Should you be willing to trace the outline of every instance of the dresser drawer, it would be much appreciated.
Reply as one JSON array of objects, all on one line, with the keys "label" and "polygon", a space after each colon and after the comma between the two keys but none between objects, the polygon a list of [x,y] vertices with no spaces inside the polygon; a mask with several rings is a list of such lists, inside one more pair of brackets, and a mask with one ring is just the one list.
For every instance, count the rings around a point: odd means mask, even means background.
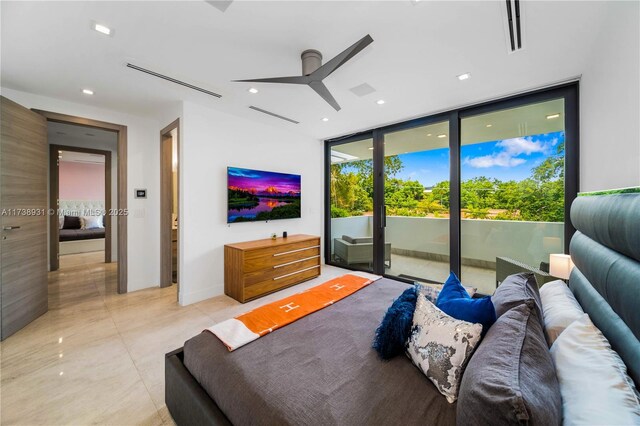
[{"label": "dresser drawer", "polygon": [[270,269],[276,266],[286,264],[290,262],[316,256],[320,256],[320,246],[312,246],[314,247],[298,249],[292,251],[283,253],[276,256],[273,254],[268,254],[244,260],[244,273],[252,272],[266,269]]},{"label": "dresser drawer", "polygon": [[315,277],[320,274],[320,265],[317,265],[287,275],[275,277],[268,280],[262,281],[246,287],[244,289],[244,301],[246,301],[301,282]]},{"label": "dresser drawer", "polygon": [[280,244],[259,249],[247,250],[245,253],[245,260],[253,259],[267,255],[271,255],[275,257],[278,257],[293,253],[299,250],[317,246],[319,247],[320,243],[319,239],[311,239],[292,243]]},{"label": "dresser drawer", "polygon": [[268,268],[252,272],[245,273],[243,278],[245,287],[249,286],[256,283],[270,279],[283,276],[295,272],[320,264],[320,258],[319,255],[300,259],[291,262],[272,266]]}]

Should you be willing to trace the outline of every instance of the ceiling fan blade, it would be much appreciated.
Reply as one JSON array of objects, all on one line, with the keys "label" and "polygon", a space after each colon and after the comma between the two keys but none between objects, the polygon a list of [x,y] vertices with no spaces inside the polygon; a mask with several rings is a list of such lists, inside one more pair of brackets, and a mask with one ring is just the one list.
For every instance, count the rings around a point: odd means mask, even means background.
[{"label": "ceiling fan blade", "polygon": [[337,102],[331,94],[326,86],[320,81],[313,81],[309,83],[310,87],[318,94],[338,112],[341,108]]},{"label": "ceiling fan blade", "polygon": [[258,79],[236,80],[232,80],[235,82],[249,82],[270,83],[275,83],[298,84],[307,84],[310,82],[310,78],[307,76],[292,76],[290,77],[284,77],[266,78]]},{"label": "ceiling fan blade", "polygon": [[315,80],[322,80],[328,76],[350,59],[374,41],[370,35],[366,35],[366,36],[324,64],[310,75]]}]

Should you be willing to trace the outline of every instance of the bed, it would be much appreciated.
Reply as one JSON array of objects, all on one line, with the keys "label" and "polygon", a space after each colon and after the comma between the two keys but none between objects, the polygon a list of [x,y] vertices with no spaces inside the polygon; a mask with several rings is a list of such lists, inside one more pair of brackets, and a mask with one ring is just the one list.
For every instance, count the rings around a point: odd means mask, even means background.
[{"label": "bed", "polygon": [[[59,251],[60,255],[73,254],[100,251],[104,250],[105,246],[105,227],[100,228],[88,229],[69,229],[61,228],[59,231]],[[64,224],[64,216],[71,216],[75,217],[86,216],[93,216],[104,213],[104,202],[100,200],[59,200],[60,225]]]},{"label": "bed", "polygon": [[[379,424],[383,423],[448,425],[456,422],[456,404],[448,404],[426,378],[420,374],[405,356],[382,363],[371,348],[374,330],[387,307],[406,288],[406,284],[386,279],[382,279],[340,302],[308,316],[237,351],[229,353],[223,344],[211,333],[203,333],[185,342],[184,347],[165,355],[165,400],[176,424]],[[572,207],[571,218],[577,231],[571,242],[571,254],[575,264],[569,282],[569,287],[584,310],[606,337],[625,363],[636,387],[640,382],[640,316],[637,312],[640,298],[640,193],[577,198]]]}]

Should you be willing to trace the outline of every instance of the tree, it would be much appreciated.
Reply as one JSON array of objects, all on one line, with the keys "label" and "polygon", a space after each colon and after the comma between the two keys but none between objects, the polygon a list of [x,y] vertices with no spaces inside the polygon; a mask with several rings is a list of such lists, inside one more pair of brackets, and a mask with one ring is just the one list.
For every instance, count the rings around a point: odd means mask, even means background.
[{"label": "tree", "polygon": [[532,178],[537,181],[541,182],[545,182],[556,179],[564,179],[564,159],[565,143],[560,141],[556,147],[556,153],[553,155],[548,157],[538,166],[532,169]]},{"label": "tree", "polygon": [[[532,169],[530,177],[521,181],[502,181],[482,176],[466,180],[461,183],[461,205],[467,217],[479,219],[518,220],[560,222],[564,221],[564,141],[557,145],[554,154],[548,157],[540,164]],[[404,216],[422,216],[433,215],[437,217],[450,209],[450,181],[439,182],[430,189],[426,189],[420,182],[410,179],[402,179],[395,177],[405,167],[398,156],[389,156],[384,158],[385,172],[385,183],[384,194],[389,214]],[[359,160],[331,165],[331,204],[332,217],[341,217],[359,215],[373,210],[373,160]],[[491,213],[491,209],[500,211]]]}]

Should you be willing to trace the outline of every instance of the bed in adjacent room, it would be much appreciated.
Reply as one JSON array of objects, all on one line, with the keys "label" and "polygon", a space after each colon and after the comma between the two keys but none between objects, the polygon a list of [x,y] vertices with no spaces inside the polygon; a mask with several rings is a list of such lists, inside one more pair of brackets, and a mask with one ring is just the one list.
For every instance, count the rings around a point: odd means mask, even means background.
[{"label": "bed in adjacent room", "polygon": [[[468,411],[461,416],[460,404],[476,405],[477,424],[486,424],[503,409],[498,396],[474,395],[474,390],[494,379],[483,371],[485,360],[505,337],[498,335],[499,324],[510,325],[501,320],[518,311],[541,312],[527,323],[539,328],[538,334],[519,345],[525,347],[537,344],[551,368],[553,379],[552,388],[565,392],[576,372],[568,369],[557,374],[551,363],[562,364],[562,353],[576,343],[568,337],[572,332],[579,336],[578,321],[573,319],[554,331],[555,344],[548,340],[552,328],[542,330],[553,318],[542,319],[540,296],[516,307],[496,308],[498,319],[472,354],[463,377],[458,402],[449,403],[434,384],[404,354],[383,362],[372,348],[375,331],[390,306],[410,285],[383,277],[346,298],[232,352],[212,333],[204,332],[188,340],[183,347],[167,355],[165,365],[165,392],[167,406],[177,424],[349,424],[423,424],[446,425],[475,423]],[[572,207],[572,221],[577,230],[571,242],[571,255],[576,266],[568,283],[556,282],[552,286],[568,293],[581,313],[575,317],[594,324],[619,356],[620,365],[611,366],[617,372],[628,369],[626,387],[635,391],[640,378],[640,279],[640,193],[577,198]],[[547,411],[562,409],[566,422],[586,400],[572,402],[557,392]],[[546,418],[536,417],[528,405],[515,417],[531,424],[542,424]],[[519,375],[538,374],[540,367],[523,365]],[[545,384],[534,384],[532,388],[523,387],[522,392],[535,396]],[[536,284],[533,275],[517,274],[513,280]],[[632,416],[637,396],[630,398]],[[523,356],[539,356],[532,350]],[[546,290],[547,297],[560,297]],[[609,408],[616,411],[613,397]],[[559,425],[561,415],[553,418]]]},{"label": "bed in adjacent room", "polygon": [[101,251],[105,249],[105,229],[103,217],[104,211],[104,202],[100,200],[59,200],[59,255],[83,253]]}]

